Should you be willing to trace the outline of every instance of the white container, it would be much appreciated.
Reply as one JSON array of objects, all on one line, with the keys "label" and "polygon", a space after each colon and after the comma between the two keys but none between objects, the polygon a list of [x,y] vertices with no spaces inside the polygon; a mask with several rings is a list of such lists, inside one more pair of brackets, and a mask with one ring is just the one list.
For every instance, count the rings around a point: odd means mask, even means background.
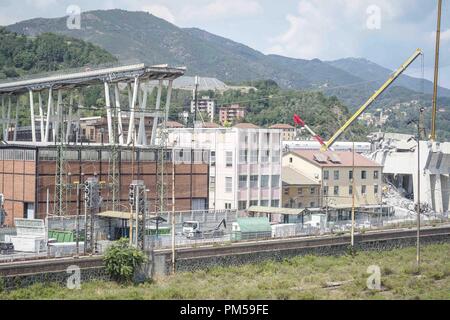
[{"label": "white container", "polygon": [[46,251],[46,242],[45,238],[42,238],[30,236],[12,236],[10,237],[10,241],[14,246],[14,250],[20,252],[40,253]]}]

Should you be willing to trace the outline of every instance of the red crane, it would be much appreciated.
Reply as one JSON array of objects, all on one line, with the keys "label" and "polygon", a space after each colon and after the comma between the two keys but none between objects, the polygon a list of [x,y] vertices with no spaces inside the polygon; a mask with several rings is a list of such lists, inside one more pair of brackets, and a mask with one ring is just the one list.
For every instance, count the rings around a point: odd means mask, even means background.
[{"label": "red crane", "polygon": [[323,147],[325,144],[324,140],[309,127],[301,118],[301,117],[296,114],[295,114],[293,118],[296,125],[298,125],[306,129],[312,135],[315,140],[319,142]]}]

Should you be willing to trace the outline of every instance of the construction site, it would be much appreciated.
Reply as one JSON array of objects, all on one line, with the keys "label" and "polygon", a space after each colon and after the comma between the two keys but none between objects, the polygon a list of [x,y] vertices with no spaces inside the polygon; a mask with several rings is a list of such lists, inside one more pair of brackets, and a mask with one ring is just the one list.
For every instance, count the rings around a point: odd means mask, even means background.
[{"label": "construction site", "polygon": [[[366,111],[417,61],[421,58],[423,79],[424,52],[419,48],[349,117],[329,139],[322,138],[297,114],[292,114],[295,127],[285,123],[264,127],[242,121],[228,126],[228,119],[244,118],[245,108],[237,104],[221,108],[222,125],[215,123],[215,104],[209,97],[202,97],[202,113],[199,106],[199,77],[184,79],[187,68],[144,64],[104,66],[36,75],[0,83],[2,141],[0,148],[0,275],[12,283],[17,278],[31,279],[43,265],[50,273],[59,274],[76,258],[87,272],[104,271],[102,257],[111,245],[123,238],[148,256],[151,271],[146,271],[149,277],[216,265],[230,265],[312,253],[325,254],[343,253],[346,249],[381,250],[417,245],[417,264],[420,260],[420,242],[447,242],[450,237],[449,219],[450,205],[450,143],[437,141],[437,107],[439,67],[440,9],[439,10],[431,133],[425,134],[425,108],[421,106],[414,121],[418,134],[375,132],[362,142],[344,139]],[[189,108],[194,116],[192,123],[181,124],[170,119],[172,96],[176,80],[181,88],[194,86]],[[84,95],[94,87],[101,90],[95,106],[87,105]],[[230,87],[221,82],[215,84],[223,91]],[[18,117],[24,114],[31,120],[25,122]],[[255,90],[250,86],[238,88],[244,91]],[[212,122],[204,122],[203,112]],[[107,115],[99,117],[98,108]]]}]

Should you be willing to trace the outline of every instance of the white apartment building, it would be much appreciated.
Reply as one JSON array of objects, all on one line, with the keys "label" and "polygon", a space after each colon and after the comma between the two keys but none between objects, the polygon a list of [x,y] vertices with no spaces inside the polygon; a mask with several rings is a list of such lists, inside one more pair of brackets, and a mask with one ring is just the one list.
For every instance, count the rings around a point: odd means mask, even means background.
[{"label": "white apartment building", "polygon": [[176,146],[176,148],[199,148],[210,150],[211,154],[210,165],[210,184],[209,188],[210,208],[218,210],[225,209],[233,209],[244,210],[252,206],[282,207],[281,199],[282,181],[281,177],[282,159],[282,130],[263,129],[247,124],[241,124],[232,128],[186,128],[169,130],[169,146]]},{"label": "white apartment building", "polygon": [[[203,96],[202,98],[197,100],[197,113],[202,113],[207,114],[209,119],[203,119],[203,121],[208,122],[208,121],[213,122],[214,122],[215,112],[215,101],[209,97],[207,96]],[[196,105],[196,101],[192,99],[191,104],[191,114],[195,114]],[[201,122],[200,116],[201,115],[197,114],[197,120]]]}]

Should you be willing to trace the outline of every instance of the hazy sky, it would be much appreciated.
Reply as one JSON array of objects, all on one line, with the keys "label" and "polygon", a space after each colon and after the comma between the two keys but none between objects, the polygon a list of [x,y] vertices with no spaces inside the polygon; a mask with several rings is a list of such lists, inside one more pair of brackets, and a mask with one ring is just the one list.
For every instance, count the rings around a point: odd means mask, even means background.
[{"label": "hazy sky", "polygon": [[[142,10],[152,13],[182,27],[197,27],[248,45],[265,53],[274,53],[297,58],[330,60],[346,57],[363,57],[392,69],[397,68],[419,47],[425,51],[426,78],[432,78],[434,59],[434,40],[436,25],[437,0],[245,0],[106,0],[102,1],[80,0],[0,0],[0,25],[7,25],[22,20],[39,17],[54,17],[65,16],[68,5],[78,5],[82,11],[118,8],[135,11]],[[441,50],[441,84],[450,88],[450,0],[444,0],[442,45]],[[420,76],[420,62],[416,62],[407,73]]]}]

